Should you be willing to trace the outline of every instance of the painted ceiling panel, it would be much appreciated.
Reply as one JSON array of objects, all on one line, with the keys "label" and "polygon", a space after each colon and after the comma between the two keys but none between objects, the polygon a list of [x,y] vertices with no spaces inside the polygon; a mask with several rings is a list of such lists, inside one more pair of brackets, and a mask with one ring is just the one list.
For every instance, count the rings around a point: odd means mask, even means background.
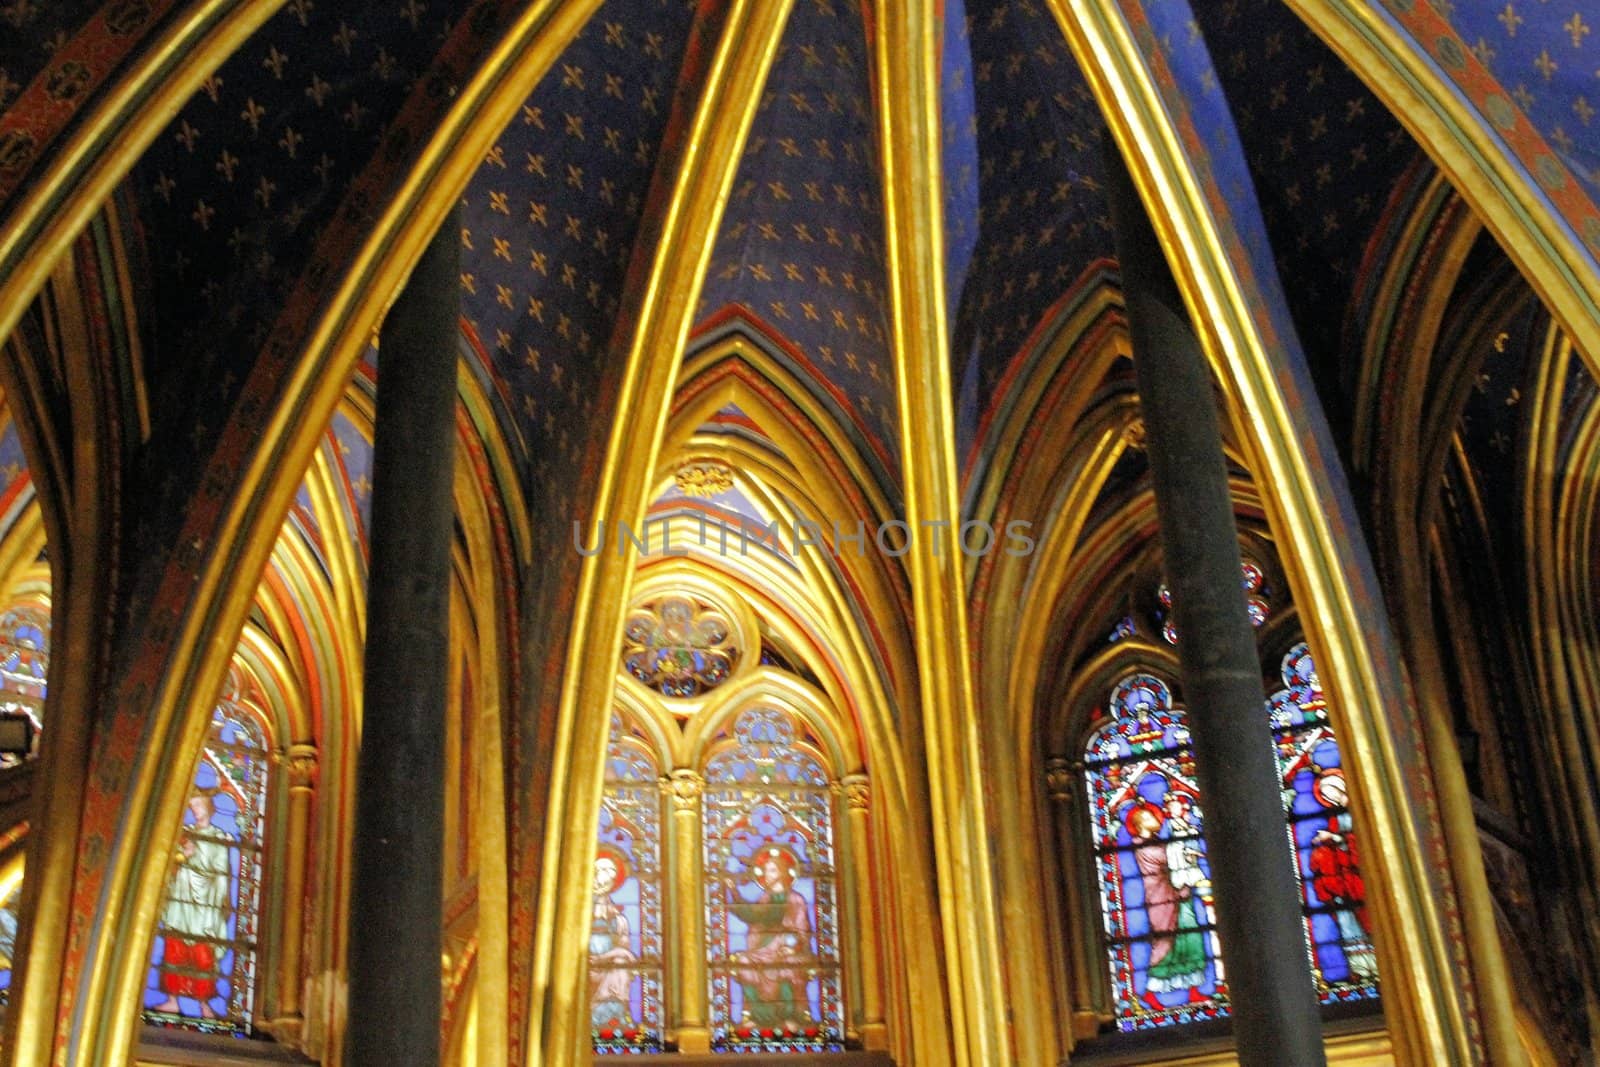
[{"label": "painted ceiling panel", "polygon": [[530,498],[575,506],[581,432],[609,403],[598,396],[624,284],[686,50],[694,10],[681,0],[608,0],[559,59],[497,141],[463,197],[461,291],[463,319],[505,390],[527,455]]},{"label": "painted ceiling panel", "polygon": [[702,294],[702,319],[737,304],[787,341],[818,385],[842,404],[872,449],[891,470],[897,468],[899,449],[894,374],[888,330],[884,227],[867,36],[859,5],[845,0],[801,0],[795,5],[748,140]]},{"label": "painted ceiling panel", "polygon": [[[976,103],[979,202],[977,244],[963,288],[954,348],[968,363],[955,377],[966,380],[958,421],[972,427],[990,407],[1003,376],[1051,307],[1094,262],[1114,254],[1109,208],[1101,192],[1103,169],[1099,144],[1104,121],[1054,18],[1043,3],[971,0],[966,19]],[[959,444],[964,455],[973,442],[964,439]]]},{"label": "painted ceiling panel", "polygon": [[1591,0],[1522,0],[1508,3],[1462,2],[1433,4],[1512,97],[1549,144],[1585,186],[1590,198],[1600,202],[1600,38],[1596,32],[1600,11]]},{"label": "painted ceiling panel", "polygon": [[0,5],[0,109],[10,106],[19,94],[45,67],[101,6],[103,0],[8,0]]},{"label": "painted ceiling panel", "polygon": [[1194,4],[1195,23],[1162,34],[1175,64],[1198,63],[1208,48],[1216,75],[1207,81],[1208,93],[1219,78],[1245,153],[1296,332],[1305,348],[1324,403],[1338,417],[1348,400],[1339,391],[1343,330],[1364,248],[1381,216],[1387,194],[1419,152],[1413,141],[1357,77],[1279,0],[1226,0]]},{"label": "painted ceiling panel", "polygon": [[[124,188],[137,208],[149,272],[150,311],[143,315],[145,366],[153,436],[137,459],[133,479],[157,492],[150,526],[135,532],[135,552],[158,551],[184,516],[181,504],[222,434],[272,326],[329,231],[353,181],[377,159],[380,142],[468,6],[468,0],[372,5],[290,3],[267,21],[203,86],[155,141],[128,178]],[[461,27],[478,47],[487,45],[494,22],[469,20]],[[384,165],[397,167],[413,141],[402,136]]]},{"label": "painted ceiling panel", "polygon": [[154,409],[164,414],[192,402],[196,372],[219,372],[225,364],[237,366],[258,351],[274,310],[304,266],[313,246],[312,236],[324,229],[352,179],[374,153],[384,130],[445,40],[447,28],[467,6],[467,0],[446,3],[377,5],[290,4],[266,23],[205,85],[154,143],[131,177],[152,252],[155,332],[148,365]]}]

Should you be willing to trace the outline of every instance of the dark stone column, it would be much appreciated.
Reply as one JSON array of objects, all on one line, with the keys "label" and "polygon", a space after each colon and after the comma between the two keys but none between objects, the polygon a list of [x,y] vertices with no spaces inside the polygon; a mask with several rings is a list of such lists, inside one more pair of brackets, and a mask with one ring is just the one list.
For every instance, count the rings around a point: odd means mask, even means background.
[{"label": "dark stone column", "polygon": [[453,211],[429,245],[381,326],[372,494],[362,736],[357,769],[346,1055],[350,1067],[423,1067],[440,1062],[444,736],[446,730],[448,623],[458,328],[459,223]]},{"label": "dark stone column", "polygon": [[1241,561],[1212,378],[1165,257],[1118,152],[1107,134],[1108,186],[1168,580],[1178,632],[1181,675],[1202,798],[1221,947],[1225,955],[1237,1050],[1243,1067],[1319,1067],[1324,1064],[1319,1011],[1307,957],[1307,940],[1281,797],[1281,784],[1267,712],[1256,643],[1242,588]]}]

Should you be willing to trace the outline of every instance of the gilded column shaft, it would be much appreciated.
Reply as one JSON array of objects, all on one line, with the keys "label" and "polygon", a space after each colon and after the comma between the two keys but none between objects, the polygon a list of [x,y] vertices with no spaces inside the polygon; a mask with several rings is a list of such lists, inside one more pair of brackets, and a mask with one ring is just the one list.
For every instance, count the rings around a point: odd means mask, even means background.
[{"label": "gilded column shaft", "polygon": [[666,780],[665,787],[671,800],[674,853],[670,867],[675,933],[673,941],[679,979],[677,983],[675,1031],[679,1051],[690,1053],[710,1051],[710,1034],[707,1019],[707,980],[705,964],[705,935],[698,881],[693,875],[699,870],[701,809],[704,780],[692,770],[677,770]]},{"label": "gilded column shaft", "polygon": [[1083,892],[1081,865],[1093,859],[1082,855],[1073,827],[1077,812],[1073,802],[1078,775],[1069,759],[1056,757],[1046,761],[1045,784],[1050,807],[1051,834],[1056,843],[1067,919],[1063,929],[1071,933],[1065,951],[1070,977],[1070,1003],[1074,1038],[1091,1037],[1098,1031],[1099,1018],[1098,987],[1090,964],[1100,946],[1084,942],[1093,940],[1092,931],[1099,929],[1098,915],[1093,913],[1093,903]]},{"label": "gilded column shaft", "polygon": [[846,841],[850,861],[845,871],[852,909],[856,966],[855,1017],[862,1045],[870,1050],[887,1047],[887,1033],[884,1020],[881,962],[875,930],[873,901],[869,890],[872,865],[869,833],[870,815],[870,786],[866,775],[855,774],[844,777],[839,784],[845,805]]},{"label": "gilded column shaft", "polygon": [[305,915],[304,898],[310,849],[310,820],[318,761],[317,748],[308,742],[291,744],[284,756],[289,784],[284,878],[283,885],[285,906],[279,969],[278,1019],[274,1020],[273,1031],[280,1040],[294,1041],[298,1036],[303,1013],[301,1001]]}]

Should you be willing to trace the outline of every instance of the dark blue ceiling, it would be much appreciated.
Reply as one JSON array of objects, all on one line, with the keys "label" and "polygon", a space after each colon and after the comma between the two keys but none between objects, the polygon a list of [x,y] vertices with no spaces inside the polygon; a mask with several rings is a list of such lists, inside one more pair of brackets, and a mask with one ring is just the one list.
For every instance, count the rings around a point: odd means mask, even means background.
[{"label": "dark blue ceiling", "polygon": [[609,424],[609,397],[602,397],[609,354],[630,338],[614,334],[623,288],[668,122],[690,34],[694,6],[679,0],[608,0],[557,61],[495,144],[463,196],[461,300],[463,316],[480,343],[511,411],[526,461],[529,498],[552,514],[571,513],[585,487],[573,476],[584,460],[588,426],[598,417]]},{"label": "dark blue ceiling", "polygon": [[[955,377],[964,383],[957,422],[971,427],[989,411],[999,382],[1047,311],[1094,262],[1114,252],[1109,209],[1101,191],[1103,170],[1099,142],[1104,122],[1056,21],[1043,3],[969,0],[962,32],[946,32],[946,69],[960,71],[964,65],[954,51],[969,44],[975,111],[965,124],[976,133],[977,186],[976,246],[959,289],[961,300],[955,316]],[[970,153],[959,145],[962,112],[947,117],[946,155]],[[972,223],[960,216],[946,223],[953,235],[966,235]],[[963,455],[974,441],[960,441]]]},{"label": "dark blue ceiling", "polygon": [[[126,194],[136,206],[149,272],[142,280],[152,306],[143,316],[145,369],[154,434],[135,469],[135,481],[158,495],[141,542],[161,543],[160,525],[178,522],[199,466],[174,457],[209,458],[270,331],[358,176],[379,156],[378,146],[453,31],[486,48],[497,24],[497,4],[481,1],[458,30],[469,0],[437,0],[426,4],[349,5],[290,3],[265,23],[203,86],[155,141],[127,179]],[[409,136],[392,143],[391,164],[409,154],[413,141]],[[379,204],[347,204],[355,222],[381,208]],[[448,94],[430,96],[441,111]],[[445,70],[440,76],[452,82],[461,73]]]},{"label": "dark blue ceiling", "polygon": [[1506,4],[1459,0],[1434,5],[1513,99],[1586,188],[1590,198],[1600,202],[1600,11],[1591,0],[1525,0]]},{"label": "dark blue ceiling", "polygon": [[899,428],[888,322],[882,196],[867,33],[859,5],[851,0],[803,0],[794,7],[744,151],[702,292],[701,315],[707,317],[738,304],[788,341],[801,369],[845,409],[874,452],[892,472],[898,468]]},{"label": "dark blue ceiling", "polygon": [[1341,361],[1360,355],[1342,336],[1364,248],[1400,175],[1419,154],[1414,142],[1349,69],[1279,0],[1228,0],[1193,4],[1200,33],[1166,33],[1166,44],[1180,63],[1185,52],[1208,49],[1242,143],[1296,331],[1308,357],[1319,392],[1337,428],[1343,424],[1349,399],[1341,393]]}]

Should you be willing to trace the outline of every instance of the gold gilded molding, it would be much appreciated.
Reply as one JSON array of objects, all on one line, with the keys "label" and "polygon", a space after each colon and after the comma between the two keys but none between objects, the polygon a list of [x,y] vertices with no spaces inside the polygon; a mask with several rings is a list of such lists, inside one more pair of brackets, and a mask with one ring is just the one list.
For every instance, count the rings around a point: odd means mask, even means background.
[{"label": "gold gilded molding", "polygon": [[1289,7],[1353,70],[1431,157],[1491,231],[1583,353],[1591,372],[1600,378],[1600,275],[1595,272],[1595,257],[1589,255],[1501,145],[1480,113],[1418,48],[1418,44],[1389,21],[1379,4],[1346,0],[1286,0]]},{"label": "gold gilded molding", "polygon": [[[873,4],[875,79],[884,189],[891,334],[894,342],[907,523],[921,533],[929,522],[959,523],[961,511],[945,290],[939,102],[941,20],[934,0],[903,4],[877,0]],[[913,536],[909,553],[918,676],[946,962],[946,994],[950,1003],[952,1061],[960,1066],[1011,1062],[1014,1044],[1027,1060],[1036,1026],[1010,1027],[990,845],[977,703],[969,656],[964,561],[951,542],[942,545],[932,536]]]},{"label": "gold gilded molding", "polygon": [[[625,303],[620,320],[633,323],[606,459],[594,499],[594,522],[640,522],[650,501],[658,455],[701,284],[743,148],[793,0],[731,0],[686,136],[647,276]],[[585,945],[608,716],[593,713],[612,700],[625,609],[636,560],[632,546],[618,553],[604,552],[585,558],[577,592],[554,745],[541,894],[539,900],[527,1047],[530,1066],[555,1067],[588,1062]]]},{"label": "gold gilded molding", "polygon": [[698,462],[679,467],[674,473],[674,483],[679,491],[686,496],[699,498],[712,497],[729,490],[733,484],[733,473],[727,466],[709,462]]},{"label": "gold gilded molding", "polygon": [[1092,0],[1050,0],[1146,204],[1208,356],[1239,402],[1238,419],[1276,536],[1299,569],[1289,577],[1335,709],[1358,797],[1357,824],[1366,844],[1380,957],[1386,976],[1385,1008],[1398,1062],[1409,1065],[1463,1065],[1477,1063],[1470,996],[1457,981],[1459,958],[1445,903],[1435,899],[1435,879],[1421,830],[1412,817],[1408,771],[1423,754],[1400,750],[1413,740],[1392,735],[1380,711],[1406,699],[1402,681],[1369,646],[1366,626],[1379,606],[1357,603],[1345,569],[1364,565],[1335,529],[1325,504],[1334,494],[1322,467],[1303,441],[1251,305],[1224,249],[1222,226],[1213,216],[1157,88],[1125,21],[1110,5]]},{"label": "gold gilded molding", "polygon": [[206,0],[193,4],[137,53],[128,73],[117,79],[64,142],[52,148],[49,165],[39,172],[26,195],[0,226],[0,337],[8,336],[57,263],[114,189],[204,80],[284,4],[285,0]]},{"label": "gold gilded molding", "polygon": [[146,841],[145,849],[118,848],[108,875],[107,933],[102,935],[80,981],[83,1025],[75,1030],[74,1061],[90,1067],[120,1063],[133,1040],[146,964],[143,935],[154,921],[186,783],[161,771],[179,754],[195,750],[226,662],[205,654],[210,642],[230,640],[242,626],[254,589],[305,466],[375,327],[442,219],[461,194],[489,146],[564,47],[598,6],[599,0],[535,0],[519,16],[456,99],[338,285],[303,345],[305,354],[283,383],[283,400],[268,419],[207,556],[161,686],[150,707],[149,745],[126,803],[126,839]]}]

